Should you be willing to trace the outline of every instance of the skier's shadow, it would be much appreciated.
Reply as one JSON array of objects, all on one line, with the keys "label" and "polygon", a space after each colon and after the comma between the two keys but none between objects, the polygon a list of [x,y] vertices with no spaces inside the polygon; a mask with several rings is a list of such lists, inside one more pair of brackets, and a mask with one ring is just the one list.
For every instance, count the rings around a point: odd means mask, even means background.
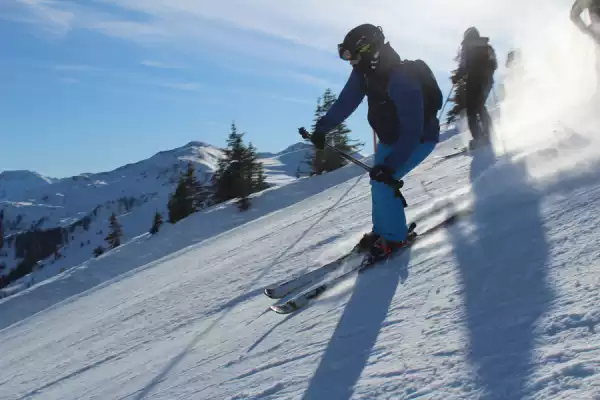
[{"label": "skier's shadow", "polygon": [[[314,227],[325,219],[355,188],[365,175],[363,174],[358,177],[354,183],[337,200],[334,204],[324,211],[321,211],[320,217],[315,220],[299,237],[286,248],[274,259],[269,267],[262,268],[262,271],[251,281],[247,284],[248,290],[243,290],[242,295],[238,296],[224,304],[214,311],[219,314],[210,326],[194,337],[192,341],[166,364],[159,374],[155,377],[141,390],[135,396],[135,400],[142,400],[161,382],[167,377],[171,370],[176,367],[191,350],[207,335],[224,320],[236,306],[255,297],[260,295],[263,291],[262,286],[249,290],[262,280],[263,276],[273,269],[271,268],[281,260],[311,232]],[[275,327],[273,327],[254,344],[248,351],[249,352],[253,349],[273,331]]]},{"label": "skier's shadow", "polygon": [[354,388],[367,364],[377,340],[379,334],[388,314],[388,310],[396,292],[399,283],[405,281],[408,276],[408,267],[411,255],[411,249],[407,248],[387,263],[380,265],[358,276],[350,299],[347,304],[318,367],[312,378],[303,398],[308,400],[317,399],[349,399],[353,394]]},{"label": "skier's shadow", "polygon": [[[524,397],[524,386],[531,372],[530,361],[534,347],[534,326],[539,317],[546,312],[552,293],[547,281],[546,263],[548,258],[549,248],[540,212],[542,194],[529,184],[527,169],[524,163],[504,162],[485,172],[483,179],[477,179],[493,161],[489,152],[482,151],[475,154],[471,166],[474,199],[472,219],[473,230],[463,234],[460,229],[453,229],[449,235],[463,286],[463,301],[469,338],[468,359],[477,372],[476,382],[483,393],[481,398],[486,400],[517,399]],[[507,213],[512,214],[507,224]]]}]

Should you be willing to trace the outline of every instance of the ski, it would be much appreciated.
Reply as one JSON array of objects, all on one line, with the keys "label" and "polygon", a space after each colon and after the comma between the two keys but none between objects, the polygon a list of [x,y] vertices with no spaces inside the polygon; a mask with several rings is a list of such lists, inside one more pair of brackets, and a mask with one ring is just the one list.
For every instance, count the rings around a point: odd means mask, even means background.
[{"label": "ski", "polygon": [[[354,248],[344,255],[314,270],[291,279],[282,283],[275,284],[268,286],[264,289],[264,294],[268,297],[274,299],[280,299],[288,295],[293,292],[305,287],[327,275],[339,269],[344,266],[346,262],[361,254],[357,245]],[[412,222],[407,229],[410,234],[417,226],[415,222]]]},{"label": "ski", "polygon": [[284,302],[271,305],[270,309],[279,314],[289,314],[298,310],[304,307],[313,300],[317,298],[324,292],[342,281],[354,273],[361,273],[375,266],[383,261],[387,261],[395,257],[411,246],[421,237],[434,232],[444,227],[451,225],[460,217],[470,214],[473,210],[465,209],[457,212],[453,213],[420,234],[415,233],[413,239],[404,247],[393,253],[387,258],[379,260],[373,260],[369,253],[364,255],[346,259],[347,262],[340,264],[350,267],[345,269],[342,273],[333,278],[301,292]]},{"label": "ski", "polygon": [[298,310],[304,307],[312,300],[318,297],[324,292],[342,281],[354,273],[360,273],[370,268],[383,261],[387,261],[399,254],[405,249],[412,245],[416,240],[416,238],[404,247],[395,252],[387,258],[379,260],[373,260],[369,253],[359,256],[351,260],[352,264],[348,269],[331,279],[317,285],[296,295],[292,298],[282,303],[270,306],[271,310],[279,314],[289,314]]},{"label": "ski", "polygon": [[320,278],[338,269],[348,260],[359,253],[353,248],[350,252],[316,269],[279,284],[270,285],[264,289],[264,294],[268,297],[274,299],[280,299],[291,293],[308,285]]}]

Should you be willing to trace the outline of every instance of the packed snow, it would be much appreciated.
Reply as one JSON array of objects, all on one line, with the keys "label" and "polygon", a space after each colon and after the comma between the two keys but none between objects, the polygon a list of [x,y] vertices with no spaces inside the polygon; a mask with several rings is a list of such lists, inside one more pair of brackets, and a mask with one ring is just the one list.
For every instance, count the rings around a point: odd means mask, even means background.
[{"label": "packed snow", "polygon": [[452,226],[422,238],[410,250],[358,277],[353,275],[297,313],[285,317],[267,310],[274,301],[261,294],[264,286],[302,274],[344,253],[370,226],[369,177],[355,165],[321,176],[307,178],[255,195],[253,209],[239,214],[230,203],[195,214],[175,226],[166,226],[157,236],[141,235],[117,249],[0,301],[0,368],[3,372],[0,398],[113,399],[341,399],[345,398],[434,399],[511,399],[516,398],[591,399],[599,396],[600,348],[595,329],[599,316],[598,234],[600,190],[598,139],[587,133],[599,120],[589,117],[586,124],[563,122],[550,131],[536,131],[546,141],[505,153],[481,149],[472,154],[446,157],[464,144],[464,135],[453,135],[439,145],[432,156],[406,178],[407,215],[423,230],[456,207],[471,207],[474,213]]}]

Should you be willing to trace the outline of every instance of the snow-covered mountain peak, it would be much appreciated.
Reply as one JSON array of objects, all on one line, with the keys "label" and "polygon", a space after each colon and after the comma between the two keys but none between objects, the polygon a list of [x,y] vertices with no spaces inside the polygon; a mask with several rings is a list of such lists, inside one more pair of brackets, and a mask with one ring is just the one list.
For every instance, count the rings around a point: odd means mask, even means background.
[{"label": "snow-covered mountain peak", "polygon": [[47,177],[33,171],[25,170],[8,170],[0,173],[0,199],[6,198],[14,200],[22,196],[30,190],[46,186],[54,183],[56,179]]},{"label": "snow-covered mountain peak", "polygon": [[56,180],[53,178],[46,177],[36,172],[27,170],[8,170],[0,173],[0,182],[21,181],[25,181],[38,182],[41,184],[49,184]]}]

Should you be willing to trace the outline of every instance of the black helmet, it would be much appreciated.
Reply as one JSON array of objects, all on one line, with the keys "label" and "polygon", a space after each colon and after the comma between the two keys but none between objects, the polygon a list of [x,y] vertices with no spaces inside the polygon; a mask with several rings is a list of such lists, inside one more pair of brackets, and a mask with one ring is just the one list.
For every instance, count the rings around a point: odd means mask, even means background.
[{"label": "black helmet", "polygon": [[463,39],[465,41],[472,39],[475,39],[480,37],[480,34],[476,27],[470,27],[464,32]]},{"label": "black helmet", "polygon": [[384,43],[385,39],[382,28],[371,24],[363,24],[354,28],[347,33],[342,43],[338,44],[338,52],[340,57],[344,60],[349,61],[354,65],[361,63],[376,63],[380,50]]}]

